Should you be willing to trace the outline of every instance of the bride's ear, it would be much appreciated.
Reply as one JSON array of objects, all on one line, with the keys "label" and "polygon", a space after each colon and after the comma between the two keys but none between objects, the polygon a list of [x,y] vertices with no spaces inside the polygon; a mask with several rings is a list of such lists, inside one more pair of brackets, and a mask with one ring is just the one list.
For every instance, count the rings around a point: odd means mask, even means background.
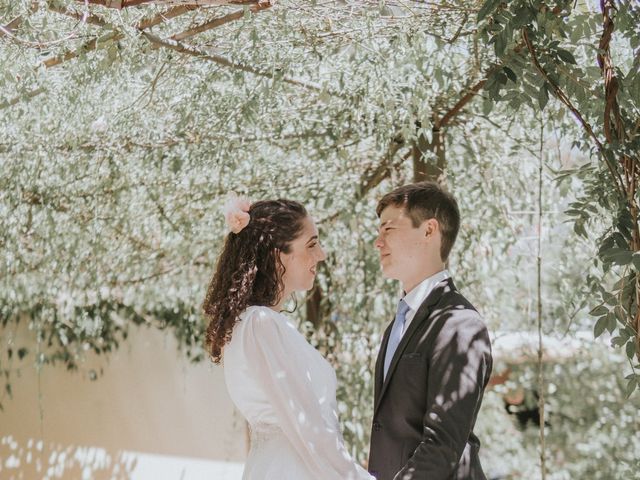
[{"label": "bride's ear", "polygon": [[277,248],[273,248],[273,254],[276,261],[275,260],[277,270],[279,275],[282,275],[284,272],[284,264],[281,250]]}]

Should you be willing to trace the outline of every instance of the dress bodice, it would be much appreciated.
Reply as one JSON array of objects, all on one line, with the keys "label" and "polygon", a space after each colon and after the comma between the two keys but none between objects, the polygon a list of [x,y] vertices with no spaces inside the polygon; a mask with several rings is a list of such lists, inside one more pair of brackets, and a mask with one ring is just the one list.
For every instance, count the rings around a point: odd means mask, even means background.
[{"label": "dress bodice", "polygon": [[[250,306],[240,316],[240,320],[234,327],[231,340],[224,348],[224,376],[230,396],[238,409],[253,428],[279,423],[272,400],[273,389],[285,391],[291,387],[292,375],[304,373],[304,378],[297,378],[295,382],[301,382],[313,391],[313,396],[319,400],[318,405],[327,416],[335,415],[336,376],[332,366],[306,340],[287,317],[267,307],[257,306]],[[273,378],[264,378],[264,370],[256,367],[260,364],[273,367]],[[270,343],[271,338],[276,341]],[[284,367],[298,367],[293,369]]]},{"label": "dress bodice", "polygon": [[[224,350],[224,375],[229,394],[235,405],[247,420],[252,430],[252,440],[262,439],[259,444],[265,444],[264,438],[279,438],[287,448],[280,446],[279,455],[286,455],[285,450],[289,450],[306,474],[298,473],[299,478],[325,480],[350,480],[371,479],[367,472],[354,462],[344,446],[340,431],[337,412],[335,371],[316,349],[312,347],[286,316],[264,306],[250,306],[241,315]],[[258,445],[251,445],[253,451]]]}]

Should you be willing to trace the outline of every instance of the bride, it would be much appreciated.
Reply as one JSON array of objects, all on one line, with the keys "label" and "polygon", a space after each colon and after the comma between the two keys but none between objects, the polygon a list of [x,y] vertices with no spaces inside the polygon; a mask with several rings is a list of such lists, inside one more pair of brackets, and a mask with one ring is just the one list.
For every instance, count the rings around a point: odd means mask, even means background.
[{"label": "bride", "polygon": [[235,196],[225,205],[225,216],[230,230],[206,295],[203,308],[209,323],[206,336],[214,362],[224,361],[224,373],[229,394],[238,409],[249,422],[251,433],[251,445],[242,480],[376,480],[351,458],[344,445],[338,422],[336,399],[336,377],[333,368],[305,339],[286,316],[281,313],[284,301],[295,291],[312,289],[317,264],[326,258],[319,243],[317,228],[301,204],[287,200],[258,201],[252,204]]}]

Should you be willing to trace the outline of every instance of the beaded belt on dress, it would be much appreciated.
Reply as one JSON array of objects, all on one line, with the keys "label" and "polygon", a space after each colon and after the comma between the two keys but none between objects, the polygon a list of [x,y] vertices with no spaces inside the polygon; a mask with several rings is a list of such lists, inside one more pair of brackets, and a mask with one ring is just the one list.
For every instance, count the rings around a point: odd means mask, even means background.
[{"label": "beaded belt on dress", "polygon": [[284,434],[281,428],[275,424],[271,424],[259,422],[257,423],[249,425],[250,435],[251,449],[254,449],[269,439],[273,438],[275,436],[279,436]]}]

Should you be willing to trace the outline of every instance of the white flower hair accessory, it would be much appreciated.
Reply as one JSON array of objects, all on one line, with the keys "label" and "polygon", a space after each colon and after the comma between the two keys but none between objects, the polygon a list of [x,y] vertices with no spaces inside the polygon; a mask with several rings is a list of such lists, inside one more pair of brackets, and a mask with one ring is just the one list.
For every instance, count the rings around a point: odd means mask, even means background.
[{"label": "white flower hair accessory", "polygon": [[248,225],[250,219],[249,210],[252,203],[245,197],[240,197],[234,192],[229,192],[227,199],[223,207],[223,212],[227,226],[231,232],[237,234]]}]

